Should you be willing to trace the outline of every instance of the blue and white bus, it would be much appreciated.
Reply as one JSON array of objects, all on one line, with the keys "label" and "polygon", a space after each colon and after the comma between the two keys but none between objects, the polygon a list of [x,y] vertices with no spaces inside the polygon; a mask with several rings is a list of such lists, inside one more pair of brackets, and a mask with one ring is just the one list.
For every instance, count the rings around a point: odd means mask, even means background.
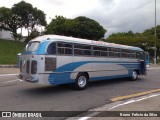
[{"label": "blue and white bus", "polygon": [[77,89],[81,90],[85,89],[90,81],[106,80],[107,79],[122,78],[129,77],[133,80],[137,79],[139,75],[143,75],[146,74],[146,70],[145,53],[141,48],[123,45],[104,42],[70,37],[55,35],[45,35],[36,38],[32,40],[27,44],[24,52],[22,53],[20,63],[20,71],[19,78],[25,81],[36,83],[56,85],[72,83]]}]

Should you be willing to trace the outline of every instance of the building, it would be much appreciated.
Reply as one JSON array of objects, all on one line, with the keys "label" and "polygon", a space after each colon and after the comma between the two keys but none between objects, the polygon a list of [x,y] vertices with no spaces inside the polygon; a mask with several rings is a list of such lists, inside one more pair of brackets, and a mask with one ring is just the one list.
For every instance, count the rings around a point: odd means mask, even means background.
[{"label": "building", "polygon": [[0,30],[0,39],[13,40],[12,36],[10,31]]}]

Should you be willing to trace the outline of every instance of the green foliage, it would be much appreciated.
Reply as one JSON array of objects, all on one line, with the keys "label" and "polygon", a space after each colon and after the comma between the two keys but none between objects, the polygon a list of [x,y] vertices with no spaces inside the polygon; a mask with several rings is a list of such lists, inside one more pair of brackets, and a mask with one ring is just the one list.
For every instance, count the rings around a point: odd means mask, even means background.
[{"label": "green foliage", "polygon": [[[153,35],[154,37],[155,33],[155,27],[150,28],[152,29],[148,29],[143,32],[144,35]],[[156,35],[159,40],[160,38],[160,26],[159,24],[156,28]]]},{"label": "green foliage", "polygon": [[0,29],[5,29],[3,30],[11,31],[13,34],[14,39],[17,40],[18,36],[17,33],[17,29],[21,27],[22,23],[21,17],[14,13],[13,12],[11,9],[4,7],[0,7]]},{"label": "green foliage", "polygon": [[[30,28],[31,32],[35,29],[35,27],[39,25],[44,26],[46,26],[45,13],[42,11],[38,9],[33,7],[30,3],[26,3],[25,1],[22,1],[18,3],[13,5],[11,9],[3,7],[0,7],[0,29],[2,29],[6,30],[11,31],[13,36],[16,41],[19,40],[19,36],[22,36],[17,34],[17,29],[20,28],[24,27],[28,29],[28,39],[27,39],[28,41],[30,37],[29,36],[30,34],[29,31]],[[27,40],[26,42],[28,42]]]},{"label": "green foliage", "polygon": [[[33,7],[30,3],[26,3],[25,1],[22,1],[18,3],[13,5],[12,10],[15,13],[22,18],[22,27],[24,27],[31,30],[31,34],[34,30],[36,25],[37,26],[39,25],[46,26],[45,14],[44,12],[38,9]],[[32,37],[28,29],[28,39],[27,37],[26,42],[28,42]]]},{"label": "green foliage", "polygon": [[4,40],[0,39],[0,57],[1,55],[0,60],[0,64],[16,64],[17,60],[17,59],[16,57],[18,53],[23,52],[25,45],[26,44],[21,42],[17,42],[6,40]]},{"label": "green foliage", "polygon": [[[157,56],[160,56],[160,50],[159,52],[160,46],[160,39],[155,39],[154,34],[154,28],[152,28],[147,30],[146,30],[142,33],[135,33],[135,34],[131,31],[130,31],[126,33],[125,32],[121,33],[115,33],[111,35],[106,39],[103,41],[114,43],[126,45],[132,46],[136,46],[141,48],[146,51],[150,53],[150,56],[154,57],[154,47],[156,42],[157,52]],[[158,28],[157,30],[157,34],[159,34],[160,32]]]},{"label": "green foliage", "polygon": [[100,24],[95,21],[91,19],[84,17],[78,17],[74,19],[74,24],[75,22],[74,26],[75,30],[74,29],[75,37],[86,38],[90,39],[99,40],[103,37],[104,37],[104,35],[106,31],[103,27],[99,25]]},{"label": "green foliage", "polygon": [[30,21],[30,15],[29,17],[30,13],[32,16],[33,10],[33,6],[29,3],[24,2],[26,1],[22,1],[18,3],[13,5],[11,9],[11,10],[22,18],[22,25],[26,27],[26,29],[29,25]]},{"label": "green foliage", "polygon": [[95,21],[91,19],[84,17],[78,17],[74,19],[68,19],[62,16],[56,16],[56,18],[52,20],[50,24],[47,27],[47,32],[45,33],[50,34],[55,34],[69,36],[77,37],[82,38],[98,40],[102,38],[102,36],[103,38],[106,31],[106,30]]},{"label": "green foliage", "polygon": [[30,35],[29,38],[27,36],[26,41],[28,41],[40,35],[39,34],[39,33],[35,28]]},{"label": "green foliage", "polygon": [[[144,31],[143,34],[143,36],[147,36],[145,37],[152,36],[154,39],[154,43],[152,43],[154,47],[156,43],[157,51],[157,56],[160,56],[160,26],[159,24],[156,28],[156,39],[155,36],[155,27],[153,27]],[[148,49],[152,56],[154,56],[154,51],[150,49]]]},{"label": "green foliage", "polygon": [[34,18],[34,21],[31,21],[33,27],[34,24],[34,26],[37,25],[46,26],[47,25],[46,18],[46,14],[44,12],[37,8],[34,8],[33,14]]},{"label": "green foliage", "polygon": [[72,24],[71,20],[68,19],[62,16],[56,16],[56,18],[54,19],[52,19],[51,23],[48,25],[46,29],[47,29],[47,32],[45,33],[50,34],[65,35],[67,36],[68,34],[68,32],[66,31],[71,30]]}]

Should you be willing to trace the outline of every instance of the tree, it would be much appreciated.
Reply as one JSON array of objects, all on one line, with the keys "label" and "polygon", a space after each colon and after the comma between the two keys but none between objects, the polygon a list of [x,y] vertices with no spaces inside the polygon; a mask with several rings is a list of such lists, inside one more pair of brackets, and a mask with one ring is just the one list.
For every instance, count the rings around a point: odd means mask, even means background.
[{"label": "tree", "polygon": [[70,36],[82,38],[98,40],[102,38],[103,36],[104,38],[104,35],[106,31],[106,30],[95,21],[91,19],[84,17],[78,17],[74,19],[68,19],[62,16],[56,16],[56,18],[52,20],[50,24],[47,27],[47,32],[45,33],[50,34],[54,34]]},{"label": "tree", "polygon": [[[137,33],[133,34],[135,33],[128,31],[130,32],[124,33],[126,32],[120,33],[115,33],[111,35],[106,39],[103,41],[114,43],[126,45],[132,46],[136,46],[141,48],[146,51],[150,53],[150,56],[154,56],[154,51],[153,47],[155,46],[155,38],[152,32],[153,31],[147,30],[146,30],[142,33]],[[157,48],[157,53],[160,55],[158,51],[160,47],[160,40],[157,39],[156,41],[156,45],[158,49]]]},{"label": "tree", "polygon": [[35,31],[35,27],[40,25],[41,26],[46,26],[47,22],[46,24],[45,16],[44,12],[36,8],[32,8],[34,7],[29,3],[24,2],[26,1],[22,1],[18,3],[13,5],[11,9],[3,7],[0,8],[0,29],[4,29],[5,30],[11,31],[15,40],[18,40],[18,37],[21,36],[21,35],[17,34],[17,29],[21,28],[21,33],[22,35],[22,29],[24,26],[27,30],[28,28],[28,39],[27,37],[26,42],[30,40],[29,36],[32,31]]},{"label": "tree", "polygon": [[24,27],[28,29],[28,40],[27,38],[26,42],[30,40],[29,36],[35,28],[35,26],[41,25],[42,26],[46,26],[45,13],[42,11],[36,8],[32,8],[34,7],[29,3],[24,2],[26,1],[22,1],[18,3],[13,5],[12,10],[15,13],[22,18],[22,26],[20,27]]},{"label": "tree", "polygon": [[90,39],[99,40],[104,37],[104,35],[106,31],[99,23],[93,20],[86,17],[85,17],[82,16],[78,17],[74,19],[75,37],[77,36],[77,37]]},{"label": "tree", "polygon": [[11,9],[5,7],[1,7],[0,10],[0,29],[3,29],[7,31],[11,31],[15,40],[17,41],[18,40],[18,36],[19,36],[17,33],[17,29],[21,27],[22,24],[21,17],[14,13],[13,12]]},{"label": "tree", "polygon": [[[156,27],[156,39],[155,36],[155,27],[153,27],[144,31],[143,34],[143,35],[148,37],[149,36],[155,37],[154,38],[154,45],[153,45],[154,47],[156,43],[157,52],[157,56],[160,56],[160,25],[159,25],[157,26]],[[153,56],[154,56],[154,55],[153,54]]]},{"label": "tree", "polygon": [[[29,15],[30,14],[33,12],[33,8],[31,4],[24,2],[26,1],[22,1],[18,3],[13,5],[11,9],[12,9],[13,12],[20,16],[21,16],[22,20],[22,24],[21,29],[23,27],[28,28],[29,26],[30,19],[28,18],[30,18]],[[29,35],[29,29],[28,31],[28,37]]]},{"label": "tree", "polygon": [[[155,33],[155,27],[151,27],[153,28],[148,29],[143,32],[143,34],[147,36],[148,35],[153,35],[154,37]],[[159,24],[156,28],[156,35],[159,40],[160,38],[160,26]]]},{"label": "tree", "polygon": [[72,25],[70,24],[72,24],[70,20],[62,16],[56,16],[55,19],[52,19],[51,23],[48,25],[46,29],[47,29],[47,32],[45,33],[50,34],[65,35],[68,36],[70,35],[69,29]]}]

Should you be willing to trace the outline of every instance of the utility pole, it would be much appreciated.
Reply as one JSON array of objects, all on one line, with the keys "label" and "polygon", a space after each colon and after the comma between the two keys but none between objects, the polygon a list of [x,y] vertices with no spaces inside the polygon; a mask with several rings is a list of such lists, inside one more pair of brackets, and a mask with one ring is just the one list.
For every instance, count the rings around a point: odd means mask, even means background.
[{"label": "utility pole", "polygon": [[157,33],[156,26],[156,0],[155,1],[155,41],[154,54],[154,65],[156,65],[156,49],[157,51],[156,44],[156,37],[157,39],[156,31]]}]

